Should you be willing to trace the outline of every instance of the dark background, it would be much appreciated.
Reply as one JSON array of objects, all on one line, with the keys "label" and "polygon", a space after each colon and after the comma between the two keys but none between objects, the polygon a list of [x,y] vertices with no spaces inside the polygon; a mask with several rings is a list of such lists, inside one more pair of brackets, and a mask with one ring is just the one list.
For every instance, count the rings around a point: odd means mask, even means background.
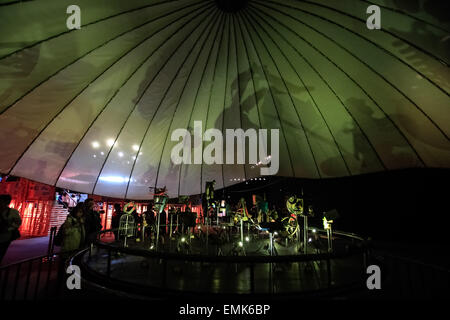
[{"label": "dark background", "polygon": [[305,205],[312,204],[316,210],[315,218],[310,220],[310,225],[322,227],[323,212],[333,209],[337,209],[340,215],[333,226],[335,230],[353,232],[375,240],[409,244],[415,243],[450,244],[448,232],[449,215],[450,211],[448,207],[450,173],[450,169],[429,169],[417,168],[331,179],[311,180],[288,178],[268,178],[264,180],[248,181],[220,191],[216,193],[219,197],[224,196],[234,203],[242,197],[246,198],[247,204],[251,206],[251,194],[266,195],[269,205],[276,203],[280,208],[285,207],[285,197],[295,194],[300,195],[303,189]]}]

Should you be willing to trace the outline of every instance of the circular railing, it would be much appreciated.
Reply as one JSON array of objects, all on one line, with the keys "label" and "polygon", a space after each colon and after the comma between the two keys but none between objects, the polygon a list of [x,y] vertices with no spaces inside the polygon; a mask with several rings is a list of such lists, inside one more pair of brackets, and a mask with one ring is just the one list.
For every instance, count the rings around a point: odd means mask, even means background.
[{"label": "circular railing", "polygon": [[[112,243],[107,243],[101,240],[102,235],[116,230],[100,231],[89,252],[77,258],[85,274],[94,281],[99,281],[108,288],[140,295],[150,295],[166,293],[207,294],[230,294],[253,295],[278,294],[282,295],[323,294],[339,290],[355,289],[361,287],[366,270],[368,250],[364,239],[354,234],[334,231],[333,235],[348,242],[347,251],[289,255],[267,256],[223,256],[200,254],[187,254],[149,250],[141,248],[125,247]],[[323,234],[325,230],[315,229]]]}]

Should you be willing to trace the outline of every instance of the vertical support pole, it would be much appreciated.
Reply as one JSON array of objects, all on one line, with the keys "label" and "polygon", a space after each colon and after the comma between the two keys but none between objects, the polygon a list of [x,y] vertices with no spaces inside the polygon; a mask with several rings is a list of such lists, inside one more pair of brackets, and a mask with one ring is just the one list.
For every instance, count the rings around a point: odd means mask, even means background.
[{"label": "vertical support pole", "polygon": [[206,248],[208,251],[208,244],[209,232],[208,217],[205,217],[206,223]]},{"label": "vertical support pole", "polygon": [[155,248],[156,246],[156,250],[158,250],[159,239],[160,225],[160,214],[158,211],[157,228],[156,239],[156,243]]},{"label": "vertical support pole", "polygon": [[243,240],[244,242],[243,233],[243,219],[241,218],[240,224],[240,228],[241,240],[242,244],[244,243]]},{"label": "vertical support pole", "polygon": [[56,227],[52,227],[50,230],[49,242],[48,245],[47,257],[49,260],[52,255],[53,257],[54,244],[53,246],[54,239],[56,232]]},{"label": "vertical support pole", "polygon": [[330,223],[330,249],[332,253],[333,250],[333,237],[332,226]]},{"label": "vertical support pole", "polygon": [[269,234],[269,251],[271,256],[273,256],[273,234],[271,231]]},{"label": "vertical support pole", "polygon": [[331,244],[330,231],[329,229],[325,230],[327,231],[327,237],[328,253],[332,252],[331,251]]},{"label": "vertical support pole", "polygon": [[173,238],[172,237],[173,223],[173,214],[171,214],[170,225],[170,237],[169,239]]},{"label": "vertical support pole", "polygon": [[124,247],[128,246],[127,245],[128,231],[128,220],[129,216],[127,214],[126,219],[125,227],[124,240]]},{"label": "vertical support pole", "polygon": [[308,240],[308,217],[306,216],[304,216],[304,254],[307,254]]},{"label": "vertical support pole", "polygon": [[251,223],[247,222],[247,232],[248,230],[247,234],[248,238],[250,235],[250,224]]}]

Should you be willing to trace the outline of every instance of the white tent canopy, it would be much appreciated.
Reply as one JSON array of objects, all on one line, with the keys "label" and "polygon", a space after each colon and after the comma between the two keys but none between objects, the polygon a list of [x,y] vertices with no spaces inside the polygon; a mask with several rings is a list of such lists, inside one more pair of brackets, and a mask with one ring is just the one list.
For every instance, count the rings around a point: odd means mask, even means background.
[{"label": "white tent canopy", "polygon": [[[414,167],[450,167],[449,38],[450,23],[425,1],[417,1],[417,8],[403,7],[401,1],[388,0],[228,1],[181,0],[177,1],[107,0],[42,0],[20,1],[0,0],[0,172],[86,193],[133,199],[150,199],[149,187],[167,186],[170,196],[198,194],[204,191],[205,181],[216,180],[216,188],[222,188],[260,175],[260,167],[248,164],[173,164],[169,155],[177,142],[171,140],[171,133],[180,127],[193,131],[194,121],[202,121],[204,129],[280,129],[280,176],[311,178],[327,178]],[[375,3],[382,8],[381,30],[369,30],[366,25],[367,7]],[[66,8],[74,3],[81,8],[81,30],[68,30]]]}]

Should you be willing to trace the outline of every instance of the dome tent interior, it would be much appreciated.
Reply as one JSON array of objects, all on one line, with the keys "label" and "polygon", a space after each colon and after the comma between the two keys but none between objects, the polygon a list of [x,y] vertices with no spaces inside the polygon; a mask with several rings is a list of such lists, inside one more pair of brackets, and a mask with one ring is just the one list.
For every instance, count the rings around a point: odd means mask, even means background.
[{"label": "dome tent interior", "polygon": [[[0,0],[0,300],[134,300],[179,303],[183,298],[224,302],[231,297],[245,301],[269,298],[298,313],[298,304],[285,303],[302,298],[371,299],[432,298],[446,296],[450,279],[449,239],[446,231],[448,186],[450,179],[450,3],[430,0]],[[165,308],[166,314],[186,315],[187,309]],[[82,282],[82,290],[74,290],[77,281]]]},{"label": "dome tent interior", "polygon": [[[171,151],[178,141],[171,141],[171,132],[181,127],[193,133],[194,121],[201,121],[204,129],[279,129],[279,176],[318,179],[341,177],[408,168],[448,168],[450,163],[449,68],[448,19],[440,13],[443,8],[430,5],[430,1],[329,1],[162,1],[77,1],[81,11],[81,29],[68,30],[66,25],[68,1],[1,1],[0,14],[1,43],[0,56],[0,133],[3,138],[0,153],[0,172],[80,192],[120,198],[147,199],[151,197],[148,188],[166,186],[171,197],[204,193],[205,182],[215,180],[218,189],[260,176],[260,168],[250,164],[172,164]],[[381,30],[368,30],[366,9],[370,3],[383,7]]]}]

